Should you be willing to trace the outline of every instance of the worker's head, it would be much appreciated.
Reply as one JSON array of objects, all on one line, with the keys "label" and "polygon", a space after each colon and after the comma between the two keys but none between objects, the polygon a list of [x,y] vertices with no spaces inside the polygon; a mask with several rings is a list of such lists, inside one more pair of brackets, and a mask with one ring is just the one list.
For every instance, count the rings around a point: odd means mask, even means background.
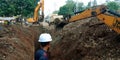
[{"label": "worker's head", "polygon": [[50,43],[52,40],[52,38],[50,34],[46,33],[42,33],[39,37],[38,43],[39,41],[42,47],[47,47],[45,46],[50,47]]},{"label": "worker's head", "polygon": [[37,3],[40,4],[40,2]]}]

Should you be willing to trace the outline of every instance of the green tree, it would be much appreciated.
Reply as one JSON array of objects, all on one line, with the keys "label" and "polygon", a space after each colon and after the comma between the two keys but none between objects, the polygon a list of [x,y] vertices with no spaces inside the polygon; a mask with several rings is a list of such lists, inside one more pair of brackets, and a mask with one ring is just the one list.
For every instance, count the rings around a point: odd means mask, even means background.
[{"label": "green tree", "polygon": [[78,11],[81,11],[85,9],[83,2],[79,2],[78,5],[77,9],[78,7]]},{"label": "green tree", "polygon": [[86,7],[86,8],[90,8],[91,6],[91,2],[92,1],[88,2],[87,6]]},{"label": "green tree", "polygon": [[54,11],[53,14],[58,14],[58,11]]},{"label": "green tree", "polygon": [[69,15],[74,15],[74,11],[75,12],[79,11],[84,10],[84,4],[81,2],[75,2],[72,0],[67,0],[65,5],[61,7],[60,8],[58,13],[59,15],[63,15],[65,17]]},{"label": "green tree", "polygon": [[119,9],[120,7],[118,3],[113,1],[112,2],[108,2],[107,5],[110,10],[114,10],[115,11]]},{"label": "green tree", "polygon": [[93,2],[93,6],[96,6],[97,4],[97,0],[94,0]]},{"label": "green tree", "polygon": [[34,5],[34,0],[0,0],[0,4],[1,2],[0,7],[0,16],[11,16],[20,15],[25,16],[29,16],[33,14],[35,3]]},{"label": "green tree", "polygon": [[61,15],[65,16],[68,15],[73,15],[74,14],[75,2],[72,0],[67,0],[65,5],[61,7],[60,8],[58,14]]}]

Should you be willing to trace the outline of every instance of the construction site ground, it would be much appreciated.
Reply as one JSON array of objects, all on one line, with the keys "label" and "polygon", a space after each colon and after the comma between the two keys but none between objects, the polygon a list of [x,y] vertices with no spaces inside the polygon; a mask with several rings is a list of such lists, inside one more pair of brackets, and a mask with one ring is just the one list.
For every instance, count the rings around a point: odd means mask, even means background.
[{"label": "construction site ground", "polygon": [[70,23],[65,26],[64,27],[64,28],[60,30],[50,29],[52,27],[47,27],[47,29],[43,28],[45,27],[39,26],[23,27],[20,25],[15,25],[7,26],[1,25],[0,28],[0,60],[34,60],[34,52],[39,48],[39,44],[37,41],[39,37],[40,34],[44,32],[50,33],[52,35],[53,41],[51,42],[50,55],[50,60],[120,60],[120,37],[116,32],[111,29],[106,25],[102,22],[97,19],[98,18],[93,17],[91,18],[85,19]]}]

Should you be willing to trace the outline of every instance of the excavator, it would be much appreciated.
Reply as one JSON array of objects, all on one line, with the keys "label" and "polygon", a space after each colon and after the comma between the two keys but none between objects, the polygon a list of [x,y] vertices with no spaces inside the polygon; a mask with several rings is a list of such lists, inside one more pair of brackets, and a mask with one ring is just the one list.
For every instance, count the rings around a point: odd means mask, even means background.
[{"label": "excavator", "polygon": [[115,11],[108,10],[110,9],[106,6],[104,5],[101,5],[94,7],[86,9],[86,10],[79,12],[75,13],[75,15],[73,16],[68,16],[67,19],[69,20],[65,20],[61,22],[58,22],[60,23],[56,25],[58,26],[62,26],[62,27],[67,24],[72,22],[84,19],[91,17],[96,17],[100,20],[102,21],[108,26],[119,34],[120,34],[120,14],[113,12]]},{"label": "excavator", "polygon": [[38,19],[39,21],[38,17],[38,13],[41,7],[42,9],[42,19],[44,19],[44,0],[40,0],[42,1],[38,2],[38,4],[35,9],[34,11],[34,15],[33,18],[29,18],[28,17],[27,22],[31,23],[35,23],[39,22]]}]

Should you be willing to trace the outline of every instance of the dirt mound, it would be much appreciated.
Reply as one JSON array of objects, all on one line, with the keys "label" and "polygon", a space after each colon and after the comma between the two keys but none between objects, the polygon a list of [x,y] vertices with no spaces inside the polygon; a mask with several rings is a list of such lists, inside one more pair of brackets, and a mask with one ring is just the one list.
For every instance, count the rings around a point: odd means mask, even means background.
[{"label": "dirt mound", "polygon": [[89,19],[84,19],[80,21],[73,22],[65,26],[63,30],[59,30],[59,31],[52,30],[50,31],[46,29],[41,27],[42,26],[37,26],[29,27],[25,28],[18,25],[12,26],[0,26],[0,60],[33,60],[34,58],[34,52],[39,48],[38,39],[40,33],[47,32],[51,34],[53,39],[52,45],[50,50],[51,52],[51,57],[50,55],[51,60],[108,60],[112,59],[115,60],[120,59],[120,36],[118,36],[118,34],[112,30],[106,25],[102,22],[100,21],[96,18],[87,18]]},{"label": "dirt mound", "polygon": [[54,41],[51,43],[53,44],[51,50],[51,60],[105,60],[103,59],[107,60],[114,59],[112,60],[120,59],[120,42],[118,34],[112,30],[106,25],[102,22],[100,21],[96,18],[90,18],[88,19],[84,19],[84,22],[83,20],[74,22],[69,24],[66,26],[65,26],[63,30],[56,33],[54,37]]},{"label": "dirt mound", "polygon": [[33,60],[34,56],[34,52],[35,48],[34,42],[38,40],[39,39],[37,39],[40,33],[43,32],[40,27],[34,27],[26,28],[19,26],[15,25],[17,26],[0,26],[0,60]]}]

